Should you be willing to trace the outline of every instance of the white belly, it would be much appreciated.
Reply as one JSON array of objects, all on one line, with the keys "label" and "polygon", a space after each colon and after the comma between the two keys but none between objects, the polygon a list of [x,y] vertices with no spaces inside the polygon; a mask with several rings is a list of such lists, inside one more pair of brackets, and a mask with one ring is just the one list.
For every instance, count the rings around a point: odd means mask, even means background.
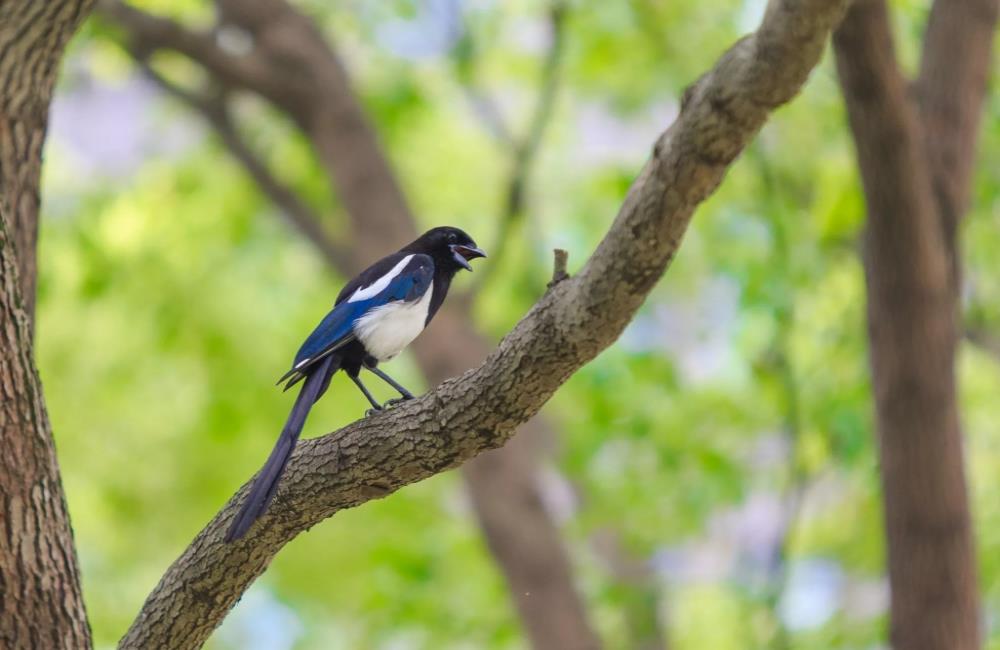
[{"label": "white belly", "polygon": [[421,333],[426,323],[433,287],[429,287],[420,299],[412,303],[394,302],[375,309],[355,321],[354,328],[358,338],[369,353],[379,361],[389,360],[398,354]]}]

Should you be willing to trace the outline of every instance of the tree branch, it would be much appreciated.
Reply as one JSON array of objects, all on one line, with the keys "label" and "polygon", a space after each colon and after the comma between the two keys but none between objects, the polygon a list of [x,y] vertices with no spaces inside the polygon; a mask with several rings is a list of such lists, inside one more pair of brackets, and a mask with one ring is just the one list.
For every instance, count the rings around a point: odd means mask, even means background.
[{"label": "tree branch", "polygon": [[[361,270],[360,261],[383,255],[389,243],[415,238],[417,226],[375,136],[351,90],[347,75],[335,54],[308,20],[282,0],[245,0],[237,3],[217,0],[221,24],[246,30],[253,38],[259,53],[275,65],[311,79],[309,99],[294,106],[298,113],[289,113],[313,144],[350,216],[355,246],[347,276]],[[501,448],[466,466],[463,472],[476,513],[487,537],[503,534],[503,540],[487,540],[509,582],[511,591],[534,647],[591,647],[598,644],[572,580],[570,564],[556,527],[542,507],[536,481],[524,479],[536,471],[531,455]],[[452,300],[439,312],[433,329],[414,344],[418,363],[431,385],[482,361],[491,347],[469,326],[468,303]],[[510,508],[498,497],[498,483],[508,483],[510,502],[520,505],[516,527],[511,528]],[[524,435],[539,437],[549,434],[544,422],[536,419],[524,426]],[[521,570],[524,565],[547,565],[546,572]],[[563,622],[560,627],[550,624],[555,618]]]},{"label": "tree branch", "polygon": [[221,539],[246,490],[245,486],[208,525],[166,573],[122,642],[122,648],[197,648],[279,550],[296,535],[342,509],[356,506],[452,467],[507,441],[517,426],[533,416],[565,380],[618,337],[674,255],[696,205],[719,185],[727,168],[762,125],[770,111],[795,95],[820,57],[827,36],[846,4],[819,0],[772,1],[758,32],[738,42],[689,92],[678,120],[659,138],[653,156],[634,183],[612,227],[579,274],[552,287],[481,366],[445,382],[422,397],[322,437],[303,442],[292,459],[273,508],[241,543],[224,545]]}]

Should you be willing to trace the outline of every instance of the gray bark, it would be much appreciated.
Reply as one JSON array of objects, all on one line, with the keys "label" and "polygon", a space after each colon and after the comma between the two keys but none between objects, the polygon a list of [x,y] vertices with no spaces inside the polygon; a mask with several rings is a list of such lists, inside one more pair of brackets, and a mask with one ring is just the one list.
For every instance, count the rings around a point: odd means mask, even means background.
[{"label": "gray bark", "polygon": [[[417,237],[418,226],[373,129],[351,87],[347,72],[335,51],[311,21],[282,0],[219,1],[221,21],[249,31],[258,45],[253,54],[255,74],[247,78],[231,70],[235,64],[204,38],[170,21],[149,16],[120,3],[107,3],[107,14],[129,30],[135,43],[130,47],[142,59],[149,50],[161,47],[183,52],[215,73],[220,81],[238,77],[240,86],[264,96],[290,115],[312,143],[348,216],[352,232],[350,253],[332,246],[305,205],[271,176],[240,139],[219,102],[197,97],[158,77],[158,81],[204,114],[222,136],[228,147],[299,229],[340,273],[351,277],[368,262]],[[540,649],[595,648],[600,645],[573,581],[571,567],[558,530],[541,505],[534,458],[522,451],[503,448],[464,469],[463,477],[489,547],[508,581],[509,591],[533,646]],[[431,385],[483,361],[491,347],[474,331],[468,302],[452,300],[441,310],[434,323],[414,344],[418,364]],[[538,434],[547,430],[545,422],[536,419],[526,425]],[[495,489],[498,484],[508,485],[506,496]],[[286,79],[298,79],[307,83],[282,83]]]},{"label": "gray bark", "polygon": [[221,539],[247,488],[242,489],[207,526],[165,574],[121,643],[121,648],[198,648],[245,590],[284,545],[302,531],[342,509],[358,505],[462,463],[509,440],[517,426],[530,419],[564,381],[619,336],[675,254],[695,207],[718,186],[726,170],[774,109],[794,97],[821,55],[827,36],[840,17],[847,2],[785,0],[770,3],[760,29],[731,48],[710,72],[687,91],[678,120],[661,136],[605,238],[577,276],[555,283],[483,364],[443,383],[422,397],[322,437],[304,442],[293,456],[273,507],[245,539],[234,545],[224,545]]}]

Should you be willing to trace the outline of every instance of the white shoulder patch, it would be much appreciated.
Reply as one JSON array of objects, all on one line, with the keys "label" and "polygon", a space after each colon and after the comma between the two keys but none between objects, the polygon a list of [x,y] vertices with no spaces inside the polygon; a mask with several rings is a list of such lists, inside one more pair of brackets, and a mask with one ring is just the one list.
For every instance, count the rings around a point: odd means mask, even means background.
[{"label": "white shoulder patch", "polygon": [[399,275],[412,259],[414,254],[410,254],[405,257],[396,264],[391,270],[367,287],[362,287],[356,290],[346,302],[350,303],[370,298],[376,295],[385,289],[394,278]]}]

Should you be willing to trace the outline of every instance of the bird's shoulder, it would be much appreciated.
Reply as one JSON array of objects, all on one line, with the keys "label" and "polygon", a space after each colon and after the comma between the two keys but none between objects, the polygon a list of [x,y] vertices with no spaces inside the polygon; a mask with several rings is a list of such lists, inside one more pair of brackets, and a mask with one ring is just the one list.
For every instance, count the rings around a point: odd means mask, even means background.
[{"label": "bird's shoulder", "polygon": [[420,253],[410,253],[401,251],[387,256],[379,260],[360,273],[343,287],[336,299],[335,305],[361,298],[373,297],[389,289],[403,289],[405,294],[412,293],[414,289],[419,289],[420,294],[429,285],[433,277],[434,267],[433,259],[428,255]]}]

